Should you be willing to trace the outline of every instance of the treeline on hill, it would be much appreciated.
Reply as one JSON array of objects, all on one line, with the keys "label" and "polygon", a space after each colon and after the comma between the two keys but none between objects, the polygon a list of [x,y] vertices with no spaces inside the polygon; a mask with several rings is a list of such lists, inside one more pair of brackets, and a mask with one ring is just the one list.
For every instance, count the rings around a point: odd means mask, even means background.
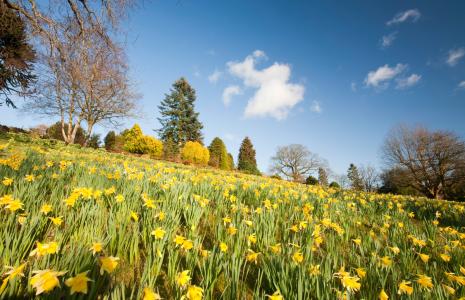
[{"label": "treeline on hill", "polygon": [[[72,143],[94,148],[104,147],[107,151],[120,152],[126,152],[141,155],[146,155],[152,158],[205,166],[209,166],[225,170],[232,170],[236,169],[242,172],[259,175],[256,159],[256,152],[249,137],[244,138],[239,151],[237,166],[235,164],[232,154],[228,152],[225,143],[219,137],[215,137],[207,148],[203,143],[202,124],[199,120],[199,113],[195,111],[196,94],[185,78],[181,78],[173,83],[172,88],[158,107],[160,112],[159,120],[162,127],[157,130],[160,139],[144,134],[142,130],[138,124],[134,124],[132,128],[124,130],[118,133],[112,130],[108,132],[101,143],[101,136],[95,133],[91,135],[82,127],[77,128],[74,139]],[[36,137],[59,140],[67,142],[68,125],[59,121],[50,126],[40,125],[30,129],[29,133]],[[24,130],[11,128],[4,126],[3,131],[25,132]]]}]

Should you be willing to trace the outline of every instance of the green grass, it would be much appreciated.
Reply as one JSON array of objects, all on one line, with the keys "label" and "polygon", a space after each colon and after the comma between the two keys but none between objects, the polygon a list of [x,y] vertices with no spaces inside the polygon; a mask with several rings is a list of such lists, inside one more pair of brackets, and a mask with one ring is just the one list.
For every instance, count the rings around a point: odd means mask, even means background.
[{"label": "green grass", "polygon": [[[263,299],[277,291],[286,299],[335,299],[347,291],[336,274],[343,267],[353,277],[358,276],[355,268],[365,268],[366,276],[360,279],[360,289],[345,295],[352,299],[377,299],[382,288],[393,299],[455,299],[465,295],[465,289],[459,280],[465,276],[459,268],[465,265],[464,204],[398,196],[357,193],[312,187],[267,178],[209,169],[204,169],[64,145],[60,142],[33,139],[20,135],[9,135],[0,145],[8,144],[0,153],[0,179],[11,178],[14,182],[8,186],[0,183],[0,198],[9,195],[23,203],[23,209],[12,212],[7,209],[7,203],[0,204],[0,279],[6,279],[7,265],[16,267],[25,262],[24,276],[9,280],[0,298],[32,298],[36,292],[30,284],[33,271],[48,269],[68,272],[59,278],[61,285],[37,297],[56,299],[70,296],[70,288],[64,284],[65,280],[87,270],[89,279],[87,295],[76,294],[72,297],[110,299],[141,298],[146,287],[158,293],[165,299],[178,299],[188,290],[176,285],[176,275],[188,269],[192,278],[189,284],[202,287],[205,299]],[[38,243],[56,241],[60,248],[58,253],[37,257],[28,256]],[[99,256],[119,256],[119,264],[113,272],[101,275]],[[432,277],[433,288],[426,290],[416,282],[419,273]],[[412,282],[413,295],[398,295],[399,283],[404,280]],[[187,251],[173,241],[177,234],[193,242],[193,248]],[[90,249],[94,242],[104,243],[103,252],[95,255]],[[159,226],[167,232],[159,241],[150,233]],[[249,249],[259,253],[257,263],[245,260]],[[74,193],[78,195],[74,207],[68,207],[64,201]],[[230,236],[224,217],[229,217],[237,232]],[[50,221],[51,216],[61,216],[64,223],[57,227]],[[54,207],[47,216],[40,212],[43,203]],[[392,260],[391,266],[382,266],[380,258],[387,256]],[[292,258],[297,251],[304,255],[301,263],[294,262]],[[15,154],[20,164],[16,171],[10,167]],[[455,288],[455,295],[448,295],[442,284]],[[429,263],[422,262],[418,253],[429,254]],[[281,243],[281,251],[275,254],[270,246]],[[222,241],[229,247],[226,253],[220,251],[219,245]],[[155,208],[144,206],[147,197],[154,202]],[[310,268],[318,265],[320,274],[311,274]],[[457,278],[451,281],[444,272],[453,272]],[[36,178],[29,183],[24,178],[32,173]],[[252,244],[247,237],[256,234],[257,242]],[[425,241],[425,246],[414,245],[415,239]],[[125,196],[122,203],[115,201],[118,194]],[[447,253],[451,259],[445,262],[440,255]],[[136,212],[138,220],[131,219],[131,212]],[[359,247],[353,240],[358,238],[362,241]],[[315,245],[318,237],[323,241],[321,245]],[[392,247],[398,247],[400,252],[395,254]],[[113,188],[115,193],[104,193]],[[205,258],[202,250],[209,251]],[[298,232],[291,230],[295,224]]]}]

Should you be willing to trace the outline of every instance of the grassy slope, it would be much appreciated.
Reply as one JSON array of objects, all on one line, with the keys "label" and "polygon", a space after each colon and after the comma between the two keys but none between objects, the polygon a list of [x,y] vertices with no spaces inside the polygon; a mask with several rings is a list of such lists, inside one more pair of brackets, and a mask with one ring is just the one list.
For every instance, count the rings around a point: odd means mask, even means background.
[{"label": "grassy slope", "polygon": [[[464,206],[459,203],[434,201],[418,198],[353,193],[348,191],[327,190],[258,177],[207,169],[201,169],[75,147],[17,136],[0,154],[5,163],[16,153],[22,160],[18,171],[0,164],[0,178],[7,177],[14,179],[12,186],[0,185],[0,197],[10,194],[24,204],[23,211],[9,212],[4,206],[0,212],[0,240],[0,267],[28,262],[23,279],[10,281],[1,297],[32,295],[33,291],[28,282],[32,270],[50,269],[67,272],[62,279],[87,271],[93,281],[89,285],[89,295],[94,298],[98,294],[109,298],[141,297],[143,288],[150,287],[167,299],[178,298],[186,292],[176,285],[176,274],[189,269],[192,278],[191,283],[203,288],[207,299],[253,298],[260,299],[279,290],[286,299],[334,299],[344,291],[341,280],[334,276],[343,266],[353,276],[359,276],[355,268],[364,268],[367,274],[360,279],[361,289],[353,294],[356,298],[374,299],[383,288],[391,298],[396,298],[399,283],[403,280],[411,281],[414,288],[413,298],[448,299],[443,283],[456,289],[456,295],[465,295],[465,289],[460,283],[460,276],[453,280],[443,272],[452,272],[458,277],[465,258]],[[28,256],[38,242],[57,241],[61,247],[59,253],[37,258]],[[119,256],[119,264],[114,273],[100,275],[99,256]],[[48,216],[62,216],[64,223],[56,227],[40,210],[45,203],[52,205],[53,209]],[[428,292],[415,282],[419,273],[432,277],[433,287]],[[63,285],[46,295],[51,298],[69,296],[69,288]],[[188,250],[172,241],[177,234],[193,242],[193,248]],[[94,256],[89,249],[94,242],[103,242],[104,252]],[[157,240],[150,234],[158,226],[167,232],[162,240]],[[245,260],[250,250],[259,253],[257,263]],[[74,193],[78,197],[72,208],[63,202]],[[421,262],[418,253],[430,255],[429,263]],[[220,251],[219,246],[223,242],[229,247],[226,253]],[[35,181],[26,182],[25,175],[35,175]],[[452,259],[445,263],[440,254],[448,254]],[[280,253],[274,253],[272,246],[280,243]],[[383,266],[383,256],[393,262],[388,266]],[[238,229],[234,235],[227,229],[230,225]],[[117,202],[116,195],[122,195],[125,201]],[[296,262],[297,253],[302,255],[302,262]],[[137,221],[130,216],[137,213]],[[395,246],[401,251],[396,255]]]}]

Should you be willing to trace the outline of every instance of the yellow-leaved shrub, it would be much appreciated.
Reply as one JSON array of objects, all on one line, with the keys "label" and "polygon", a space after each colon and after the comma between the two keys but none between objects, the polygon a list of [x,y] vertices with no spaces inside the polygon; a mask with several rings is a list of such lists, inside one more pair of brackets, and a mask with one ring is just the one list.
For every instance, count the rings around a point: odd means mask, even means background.
[{"label": "yellow-leaved shrub", "polygon": [[151,136],[143,135],[143,134],[138,124],[135,124],[131,129],[124,134],[124,150],[132,153],[143,154],[148,154],[154,158],[160,158],[163,153],[163,146],[162,142],[155,138]]},{"label": "yellow-leaved shrub", "polygon": [[210,156],[209,150],[198,142],[196,142],[188,141],[181,150],[181,157],[183,161],[199,165],[207,165],[209,160]]}]

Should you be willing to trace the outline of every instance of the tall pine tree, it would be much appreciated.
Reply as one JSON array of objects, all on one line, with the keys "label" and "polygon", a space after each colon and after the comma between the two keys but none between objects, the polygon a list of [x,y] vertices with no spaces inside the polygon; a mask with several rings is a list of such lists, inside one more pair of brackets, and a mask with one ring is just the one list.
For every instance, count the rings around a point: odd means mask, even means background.
[{"label": "tall pine tree", "polygon": [[188,141],[196,141],[202,143],[203,141],[203,137],[201,131],[203,127],[202,123],[198,119],[199,113],[195,112],[194,105],[196,98],[195,90],[190,86],[186,79],[182,77],[173,83],[170,93],[165,95],[165,98],[158,107],[160,112],[160,116],[158,119],[162,127],[158,131],[161,140],[164,142],[170,141],[180,147],[184,145]]},{"label": "tall pine tree", "polygon": [[242,141],[239,151],[238,160],[238,167],[237,165],[238,170],[248,173],[255,174],[259,175],[260,173],[257,167],[256,158],[256,153],[253,147],[251,140],[247,137]]},{"label": "tall pine tree", "polygon": [[357,168],[354,164],[350,164],[347,176],[350,181],[351,185],[351,188],[358,191],[363,190],[363,183]]}]

